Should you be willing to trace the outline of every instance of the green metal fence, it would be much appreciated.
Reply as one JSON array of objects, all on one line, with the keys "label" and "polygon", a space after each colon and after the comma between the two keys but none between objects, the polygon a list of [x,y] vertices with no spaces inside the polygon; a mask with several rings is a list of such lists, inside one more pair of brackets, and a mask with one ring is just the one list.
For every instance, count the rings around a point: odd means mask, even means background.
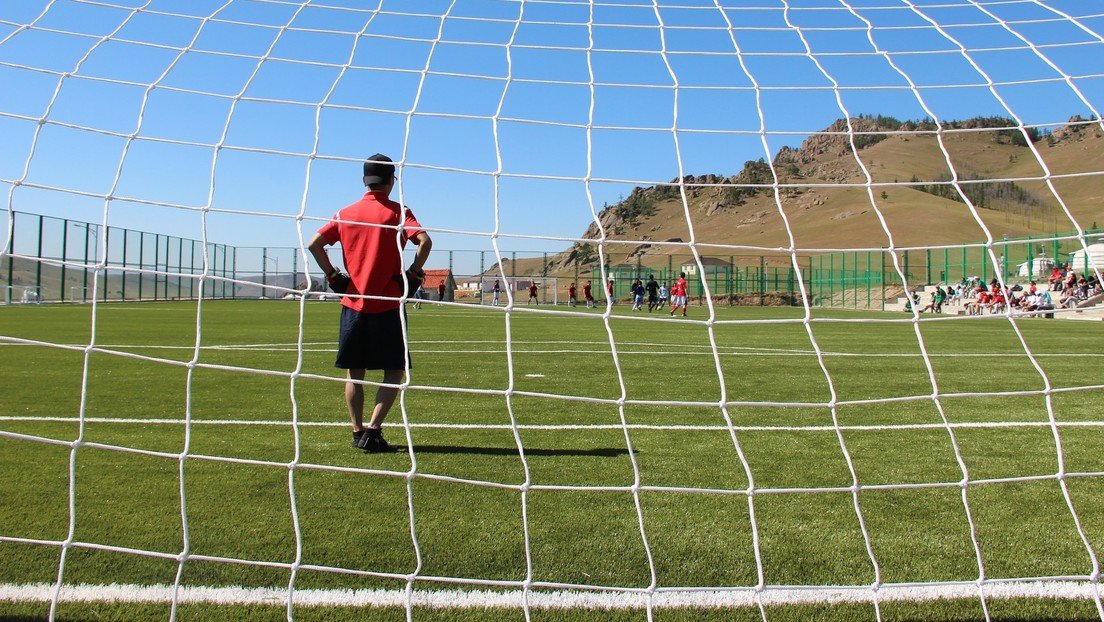
[{"label": "green metal fence", "polygon": [[[99,280],[94,293],[101,300],[157,300],[198,297],[199,276],[203,271],[205,252],[210,265],[205,297],[233,297],[236,291],[231,279],[235,279],[236,248],[223,244],[203,243],[197,240],[110,226],[103,230],[99,224],[13,211],[7,215],[12,232],[4,260],[1,264],[3,291],[0,302],[30,298],[38,301],[87,302],[91,300],[95,275]],[[106,260],[103,268],[96,268],[102,255]]]},{"label": "green metal fence", "polygon": [[[204,296],[210,298],[280,297],[306,285],[302,248],[293,247],[238,247],[112,226],[103,231],[100,224],[20,212],[7,212],[12,235],[0,266],[0,303],[15,300],[29,292],[40,301],[88,301],[92,295],[93,274],[100,275],[95,295],[101,300],[159,300],[197,297],[205,256],[208,267]],[[842,308],[881,309],[887,297],[897,297],[903,285],[890,253],[882,249],[799,255],[797,271],[789,254],[708,256],[672,255],[636,257],[634,262],[605,266],[605,276],[614,278],[614,297],[628,299],[633,281],[653,277],[668,286],[686,271],[689,296],[700,300],[707,290],[724,302],[735,304],[801,304],[801,281],[812,305]],[[1000,239],[992,245],[995,262],[982,244],[897,251],[898,262],[911,287],[957,282],[974,276],[985,282],[1000,274],[1007,283],[1046,278],[1053,263],[1070,263],[1072,254],[1084,248],[1073,232],[1061,234]],[[604,297],[603,271],[592,262],[562,264],[555,253],[529,251],[435,250],[432,262],[439,267],[445,262],[459,289],[457,299],[479,299],[458,295],[478,284],[480,275],[503,273],[509,277],[557,277],[555,297],[542,289],[542,301],[566,301],[568,284],[576,282],[580,291],[588,278],[598,299]],[[1085,232],[1089,245],[1104,239],[1104,228]],[[341,266],[340,250],[334,250],[330,259]],[[1080,272],[1092,271],[1087,264],[1073,267]],[[96,269],[101,256],[107,259],[104,267]]]}]

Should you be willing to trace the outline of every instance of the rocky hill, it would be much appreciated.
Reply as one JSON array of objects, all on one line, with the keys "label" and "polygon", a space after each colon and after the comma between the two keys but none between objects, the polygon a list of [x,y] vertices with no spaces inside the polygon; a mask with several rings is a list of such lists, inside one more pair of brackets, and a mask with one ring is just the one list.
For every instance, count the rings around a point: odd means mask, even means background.
[{"label": "rocky hill", "polygon": [[[634,188],[621,202],[603,207],[598,219],[606,238],[605,253],[610,264],[638,262],[655,267],[668,265],[670,255],[683,258],[690,254],[684,243],[694,237],[702,254],[737,255],[736,261],[758,262],[766,254],[769,262],[787,262],[791,239],[802,255],[814,255],[827,248],[877,248],[887,246],[892,234],[894,246],[926,246],[984,241],[984,231],[953,185],[949,158],[963,190],[994,238],[1073,230],[1066,208],[1083,227],[1104,221],[1104,186],[1095,175],[1054,180],[1065,209],[1041,178],[1045,175],[1039,156],[1053,176],[1104,170],[1104,133],[1099,122],[1076,117],[1052,132],[1012,130],[1010,119],[980,118],[949,122],[938,128],[931,122],[902,121],[884,116],[861,116],[850,120],[853,138],[842,118],[796,147],[782,147],[769,165],[765,160],[748,161],[737,173],[691,175],[653,186]],[[579,242],[542,265],[541,260],[519,260],[515,274],[566,274],[597,265],[598,257],[594,243]],[[593,241],[600,237],[599,223],[591,223],[581,237]],[[744,246],[748,249],[711,249],[708,245]],[[868,173],[875,186],[869,194],[864,185]],[[775,196],[774,177],[781,186]]]}]

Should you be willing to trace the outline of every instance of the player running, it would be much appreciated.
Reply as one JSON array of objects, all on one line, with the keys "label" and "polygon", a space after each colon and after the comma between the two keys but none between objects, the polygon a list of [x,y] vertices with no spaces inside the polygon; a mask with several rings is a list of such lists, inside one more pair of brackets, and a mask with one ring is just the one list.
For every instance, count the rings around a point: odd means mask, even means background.
[{"label": "player running", "polygon": [[574,282],[569,285],[568,292],[568,302],[569,306],[573,307],[577,306],[577,293],[576,286]]},{"label": "player running", "polygon": [[594,300],[592,292],[592,285],[590,280],[584,286],[583,290],[584,292],[584,296],[587,308],[594,308]]},{"label": "player running", "polygon": [[685,277],[685,272],[683,272],[671,288],[672,306],[670,314],[673,317],[677,311],[681,306],[683,318],[687,316],[687,285]]},{"label": "player running", "polygon": [[642,282],[638,278],[633,284],[632,290],[633,296],[633,304],[632,311],[639,311],[643,306],[645,288]]},{"label": "player running", "polygon": [[654,278],[654,275],[649,275],[649,280],[646,286],[648,297],[648,311],[650,312],[659,307],[659,299],[658,295],[660,286],[659,285]]}]

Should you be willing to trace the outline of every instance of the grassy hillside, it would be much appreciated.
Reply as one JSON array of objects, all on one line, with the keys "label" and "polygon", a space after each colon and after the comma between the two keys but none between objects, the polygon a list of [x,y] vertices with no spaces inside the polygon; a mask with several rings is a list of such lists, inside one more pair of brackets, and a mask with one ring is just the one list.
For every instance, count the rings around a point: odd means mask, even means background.
[{"label": "grassy hillside", "polygon": [[[774,168],[783,187],[776,198],[771,188],[771,171],[765,162],[749,162],[743,171],[727,177],[715,175],[692,176],[685,179],[686,205],[676,184],[635,189],[626,199],[599,214],[608,242],[604,249],[610,264],[638,262],[656,268],[689,258],[691,231],[702,255],[737,256],[736,263],[758,262],[760,254],[768,256],[767,264],[788,264],[787,249],[793,244],[802,256],[819,254],[822,249],[882,248],[892,242],[897,247],[945,245],[984,242],[987,230],[993,239],[1070,231],[1104,222],[1104,188],[1096,175],[1053,180],[1057,196],[1044,181],[1006,181],[1104,170],[1104,136],[1098,124],[1074,121],[1050,134],[1036,134],[1030,146],[1018,131],[997,128],[1013,125],[1010,120],[980,119],[948,123],[940,141],[932,124],[903,124],[891,119],[852,119],[861,160],[874,184],[900,184],[875,187],[870,194],[862,185],[866,179],[851,150],[843,119],[793,149],[785,148],[775,157]],[[586,270],[598,264],[594,245],[578,244],[550,259],[549,274],[572,274],[578,261]],[[949,183],[953,176],[947,158],[978,208],[974,214]],[[543,270],[541,259],[520,260],[511,269],[518,274],[536,274]],[[597,239],[600,230],[592,224],[582,237]],[[899,129],[910,132],[903,134],[876,134]]]}]

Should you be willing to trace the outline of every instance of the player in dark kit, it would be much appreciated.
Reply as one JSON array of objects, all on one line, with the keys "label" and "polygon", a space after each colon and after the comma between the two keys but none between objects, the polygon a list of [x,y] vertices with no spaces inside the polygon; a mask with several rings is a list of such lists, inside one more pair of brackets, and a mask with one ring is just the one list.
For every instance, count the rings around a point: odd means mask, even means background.
[{"label": "player in dark kit", "polygon": [[659,283],[654,279],[654,275],[649,275],[649,280],[646,285],[646,287],[648,298],[648,311],[650,312],[659,307]]}]

